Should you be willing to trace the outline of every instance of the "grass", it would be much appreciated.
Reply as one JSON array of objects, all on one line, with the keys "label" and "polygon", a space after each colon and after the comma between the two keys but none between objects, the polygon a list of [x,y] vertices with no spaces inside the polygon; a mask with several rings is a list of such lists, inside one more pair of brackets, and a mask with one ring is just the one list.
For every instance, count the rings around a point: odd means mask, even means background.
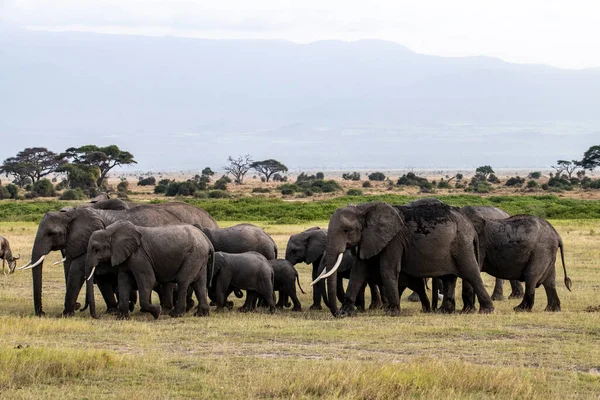
[{"label": "grass", "polygon": [[[44,304],[47,318],[32,317],[31,276],[24,272],[0,277],[0,398],[98,398],[111,397],[137,399],[156,398],[313,398],[382,399],[439,397],[444,398],[596,398],[600,392],[600,312],[585,312],[587,306],[600,304],[597,293],[600,288],[600,219],[552,220],[565,242],[567,269],[574,285],[572,293],[559,284],[558,292],[563,305],[563,312],[551,314],[543,311],[546,301],[543,289],[538,289],[533,313],[516,313],[512,311],[518,300],[495,302],[496,310],[492,315],[442,315],[421,313],[419,305],[402,301],[402,316],[392,319],[379,310],[337,321],[326,311],[315,311],[241,314],[235,311],[198,318],[191,315],[176,320],[164,315],[156,321],[146,314],[134,312],[131,321],[116,321],[113,316],[104,315],[98,320],[92,320],[86,312],[69,319],[56,318],[62,310],[64,283],[62,268],[50,265],[61,256],[53,252],[44,268]],[[9,237],[15,252],[21,252],[24,261],[29,258],[37,224],[29,222],[0,222],[0,234]],[[326,220],[299,224],[276,225],[259,222],[277,242],[282,256],[288,236],[315,225],[326,226]],[[299,264],[302,286],[310,293],[310,268]],[[311,293],[299,296],[305,310],[311,303]],[[492,278],[483,276],[489,292],[493,286]],[[220,221],[221,227],[236,223]],[[559,269],[557,282],[562,282],[562,273]]]},{"label": "grass", "polygon": [[[287,201],[280,198],[246,197],[230,199],[210,199],[176,198],[179,200],[202,207],[218,220],[239,221],[258,221],[276,224],[293,224],[318,220],[328,220],[337,208],[352,203],[360,203],[370,201],[382,201],[394,204],[403,204],[422,197],[396,194],[378,194],[376,195],[332,197],[313,201]],[[554,195],[522,196],[484,196],[460,194],[461,195],[443,195],[433,196],[453,206],[476,205],[484,205],[500,207],[512,215],[519,214],[531,214],[550,219],[589,219],[600,218],[600,200],[587,200],[558,197]],[[49,200],[45,201],[22,201],[2,200],[0,204],[0,221],[39,221],[46,212],[59,209],[68,205],[74,206],[82,202],[73,202]],[[167,201],[163,198],[153,202]]]}]

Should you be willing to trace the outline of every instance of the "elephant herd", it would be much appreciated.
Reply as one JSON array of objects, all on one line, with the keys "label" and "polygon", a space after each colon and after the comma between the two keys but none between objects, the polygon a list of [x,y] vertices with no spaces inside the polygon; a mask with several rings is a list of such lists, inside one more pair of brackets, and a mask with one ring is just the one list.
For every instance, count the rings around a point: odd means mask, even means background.
[{"label": "elephant herd", "polygon": [[[400,297],[407,287],[414,291],[424,311],[455,312],[455,286],[458,278],[462,279],[463,312],[474,312],[476,297],[482,314],[494,311],[493,300],[502,300],[502,280],[511,280],[512,297],[523,297],[515,311],[530,311],[534,304],[535,289],[543,284],[548,300],[546,311],[560,311],[560,301],[556,292],[555,269],[556,254],[560,248],[566,287],[571,291],[571,282],[566,273],[562,239],[546,220],[529,215],[511,216],[494,207],[452,207],[430,197],[404,205],[373,202],[339,208],[333,213],[327,230],[316,227],[291,236],[283,259],[278,259],[278,249],[273,239],[260,228],[248,223],[221,229],[205,210],[184,203],[140,204],[105,198],[86,205],[47,213],[39,224],[29,263],[18,269],[32,269],[34,311],[37,316],[44,315],[42,304],[42,270],[45,257],[52,251],[61,251],[66,286],[63,315],[70,316],[78,309],[89,309],[91,316],[97,317],[93,285],[98,287],[109,313],[116,314],[118,319],[128,319],[139,298],[140,310],[156,317],[167,312],[173,317],[181,317],[198,302],[194,315],[207,317],[211,304],[219,311],[234,306],[227,298],[231,293],[240,298],[246,290],[245,304],[238,310],[248,312],[261,305],[272,311],[293,305],[293,311],[302,311],[295,285],[303,292],[295,266],[299,263],[312,264],[313,310],[321,309],[324,303],[336,318],[366,310],[365,289],[369,287],[371,295],[370,309],[384,307],[389,315],[400,315]],[[485,272],[497,278],[492,297],[486,292],[480,273]],[[85,282],[86,286],[85,307],[76,301]],[[432,304],[426,293],[428,277],[432,279]],[[7,254],[5,241],[0,237],[0,258]],[[152,291],[157,292],[161,304],[151,304]],[[8,249],[9,262],[17,262]],[[438,292],[443,301],[438,310]],[[349,279],[345,292],[343,279]]]}]

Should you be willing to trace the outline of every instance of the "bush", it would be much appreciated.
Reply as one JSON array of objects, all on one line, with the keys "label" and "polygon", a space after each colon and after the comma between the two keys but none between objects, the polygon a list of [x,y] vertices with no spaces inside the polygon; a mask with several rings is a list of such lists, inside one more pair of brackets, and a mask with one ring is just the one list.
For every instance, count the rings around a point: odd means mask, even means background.
[{"label": "bush", "polygon": [[342,178],[345,180],[359,181],[360,179],[360,173],[356,172],[351,172],[353,173],[344,173],[342,174]]},{"label": "bush", "polygon": [[324,173],[322,172],[317,172],[316,175],[316,179],[318,179],[323,180],[324,178]]},{"label": "bush", "polygon": [[372,181],[384,181],[386,177],[383,173],[379,172],[375,172],[368,175],[368,179]]},{"label": "bush", "polygon": [[536,188],[538,187],[538,183],[534,180],[529,180],[527,183],[527,187],[530,188]]},{"label": "bush", "polygon": [[450,189],[451,187],[450,183],[447,181],[443,179],[441,179],[437,186],[438,188],[443,189]]},{"label": "bush", "polygon": [[156,178],[152,176],[145,178],[140,177],[140,178],[137,184],[139,186],[155,186],[156,184]]},{"label": "bush", "polygon": [[154,192],[156,194],[162,194],[166,193],[167,189],[168,189],[168,185],[160,184],[156,186],[155,185]]},{"label": "bush", "polygon": [[0,185],[0,200],[13,198],[12,197],[11,194],[5,186]]},{"label": "bush", "polygon": [[536,172],[531,172],[528,176],[528,178],[533,179],[539,179],[541,176],[541,172],[539,171],[534,171]]},{"label": "bush", "polygon": [[462,180],[463,178],[463,174],[459,173],[458,173],[455,176],[457,181],[458,180]]},{"label": "bush", "polygon": [[24,195],[24,198],[29,200],[38,198],[39,197],[37,193],[32,191],[28,192],[27,191]]},{"label": "bush", "polygon": [[362,190],[358,189],[349,189],[346,194],[349,196],[361,196],[363,194]]},{"label": "bush", "polygon": [[593,180],[588,177],[587,177],[582,180],[582,188],[587,189],[600,189],[600,179]]},{"label": "bush", "polygon": [[299,186],[295,184],[286,183],[281,185],[276,189],[280,190],[281,194],[286,195],[291,195],[295,193],[295,192],[299,192],[303,190],[299,187]]},{"label": "bush", "polygon": [[371,188],[372,186],[371,182],[369,181],[365,181],[362,185],[363,188]]},{"label": "bush", "polygon": [[51,181],[45,178],[39,180],[32,185],[31,192],[35,193],[35,197],[30,197],[28,198],[43,197],[56,197],[56,192]]},{"label": "bush", "polygon": [[272,189],[264,187],[256,187],[252,189],[252,193],[270,193]]},{"label": "bush", "polygon": [[76,189],[69,189],[65,191],[60,195],[59,199],[62,200],[84,200],[86,197],[82,189],[78,188]]},{"label": "bush", "polygon": [[194,194],[198,189],[197,185],[192,181],[188,181],[182,182],[171,182],[167,187],[165,195],[168,196],[190,196]]},{"label": "bush", "polygon": [[306,196],[313,196],[314,193],[313,190],[309,189],[305,189],[303,193]]},{"label": "bush", "polygon": [[18,197],[19,189],[17,185],[11,183],[11,184],[6,185],[6,191],[7,189],[10,195],[10,198],[16,199]]},{"label": "bush", "polygon": [[499,178],[494,174],[492,174],[488,177],[487,181],[494,184],[499,184],[500,182]]},{"label": "bush", "polygon": [[551,178],[550,178],[547,184],[548,184],[549,188],[554,188],[560,190],[565,190],[569,191],[574,189],[571,182],[563,176],[559,177],[555,176]]},{"label": "bush", "polygon": [[227,198],[231,197],[229,193],[223,190],[210,190],[208,194],[209,198],[217,199],[222,198]]},{"label": "bush", "polygon": [[128,194],[129,192],[129,182],[126,180],[122,181],[117,185],[117,191],[120,193]]},{"label": "bush", "polygon": [[505,186],[512,187],[516,186],[520,187],[525,183],[525,179],[518,176],[514,177],[512,177],[507,180],[505,184]]},{"label": "bush", "polygon": [[209,198],[207,191],[200,190],[196,190],[198,191],[194,192],[194,198],[201,199],[205,199]]},{"label": "bush", "polygon": [[472,184],[465,190],[468,191],[478,193],[489,193],[492,189],[491,184],[485,181],[474,181],[476,182]]},{"label": "bush", "polygon": [[224,175],[216,181],[213,187],[214,189],[223,191],[227,190],[227,184],[231,183],[231,180],[228,175]]},{"label": "bush", "polygon": [[433,187],[432,183],[425,178],[419,177],[414,174],[415,173],[410,172],[398,178],[397,185],[402,186],[417,186],[422,189],[432,189]]}]

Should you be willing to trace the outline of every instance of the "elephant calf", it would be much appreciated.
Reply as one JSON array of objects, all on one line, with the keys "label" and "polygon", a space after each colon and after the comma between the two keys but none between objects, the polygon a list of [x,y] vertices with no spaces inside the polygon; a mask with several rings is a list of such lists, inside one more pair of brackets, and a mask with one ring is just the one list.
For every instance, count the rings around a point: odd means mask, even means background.
[{"label": "elephant calf", "polygon": [[290,262],[282,259],[278,259],[274,260],[269,260],[269,263],[273,269],[274,273],[274,291],[279,291],[279,298],[276,306],[279,308],[289,307],[288,302],[288,297],[290,297],[294,306],[292,311],[302,311],[301,304],[296,293],[296,282],[302,294],[305,294],[300,284],[298,272]]},{"label": "elephant calf", "polygon": [[187,289],[192,286],[199,302],[196,315],[201,316],[208,315],[209,309],[207,298],[207,266],[214,257],[214,250],[209,240],[201,231],[190,225],[171,225],[160,227],[138,227],[129,222],[119,221],[102,230],[95,231],[91,236],[88,245],[86,259],[87,292],[86,293],[91,315],[95,317],[95,309],[92,278],[97,265],[106,262],[118,269],[119,311],[119,319],[129,319],[129,303],[130,293],[134,284],[138,287],[141,311],[151,313],[156,319],[161,314],[161,306],[151,304],[151,292],[159,284],[175,282],[179,289],[174,309],[169,313],[173,318],[185,314]]},{"label": "elephant calf", "polygon": [[226,305],[227,298],[232,291],[239,290],[246,290],[246,294],[247,298],[244,306],[240,307],[239,311],[245,312],[250,311],[255,307],[257,296],[261,296],[268,305],[270,312],[275,312],[274,291],[274,271],[268,261],[263,255],[256,252],[247,252],[239,254],[233,254],[222,252],[215,252],[215,258],[213,282],[209,292],[210,296],[216,303],[216,311],[222,311]]},{"label": "elephant calf", "polygon": [[0,235],[0,259],[2,259],[2,273],[6,275],[5,268],[5,263],[8,262],[8,269],[10,274],[14,273],[16,266],[16,262],[20,257],[20,255],[16,257],[13,256],[8,240]]},{"label": "elephant calf", "polygon": [[226,228],[213,228],[197,227],[203,231],[212,243],[216,251],[226,252],[227,253],[236,254],[254,251],[262,255],[268,260],[277,259],[277,246],[273,240],[263,229],[251,224],[244,223]]}]

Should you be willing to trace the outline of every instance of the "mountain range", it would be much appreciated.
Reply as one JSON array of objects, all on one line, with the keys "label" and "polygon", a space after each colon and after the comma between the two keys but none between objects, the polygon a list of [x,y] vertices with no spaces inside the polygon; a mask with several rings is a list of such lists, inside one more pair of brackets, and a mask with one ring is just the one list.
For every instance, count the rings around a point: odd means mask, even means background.
[{"label": "mountain range", "polygon": [[304,44],[272,40],[215,40],[19,30],[0,27],[0,160],[11,156],[25,147],[44,146],[59,152],[68,147],[91,143],[101,145],[116,144],[134,154],[142,170],[194,170],[209,166],[220,169],[229,155],[250,154],[256,159],[275,158],[295,169],[458,168],[489,164],[499,167],[547,167],[558,159],[579,158],[589,146],[600,143],[600,69],[566,70],[547,66],[513,64],[485,56],[453,58],[418,54],[397,43],[367,39],[355,42],[325,41]]}]

